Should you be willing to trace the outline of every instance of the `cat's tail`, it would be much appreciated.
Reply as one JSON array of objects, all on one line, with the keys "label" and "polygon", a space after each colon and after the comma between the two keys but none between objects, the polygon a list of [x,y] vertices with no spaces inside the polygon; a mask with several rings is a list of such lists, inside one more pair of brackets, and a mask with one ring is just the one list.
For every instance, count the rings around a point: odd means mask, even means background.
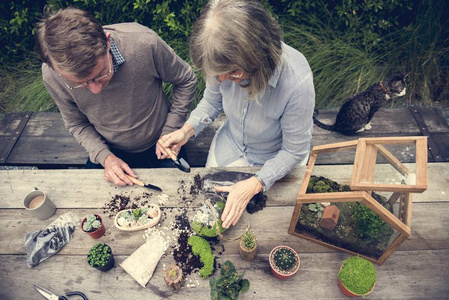
[{"label": "cat's tail", "polygon": [[313,120],[314,124],[321,128],[325,130],[332,131],[334,131],[334,125],[328,125],[321,122],[316,118],[319,113],[319,111],[315,109],[314,112],[313,116]]}]

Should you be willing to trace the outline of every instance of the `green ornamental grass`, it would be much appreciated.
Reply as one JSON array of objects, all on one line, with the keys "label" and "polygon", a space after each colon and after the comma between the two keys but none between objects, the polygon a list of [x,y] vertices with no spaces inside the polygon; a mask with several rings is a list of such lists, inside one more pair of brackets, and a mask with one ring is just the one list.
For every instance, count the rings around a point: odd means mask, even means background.
[{"label": "green ornamental grass", "polygon": [[347,289],[356,294],[363,295],[369,292],[373,287],[376,281],[376,271],[373,264],[369,261],[361,257],[357,256],[354,256],[343,261],[342,267],[338,275],[342,283]]}]

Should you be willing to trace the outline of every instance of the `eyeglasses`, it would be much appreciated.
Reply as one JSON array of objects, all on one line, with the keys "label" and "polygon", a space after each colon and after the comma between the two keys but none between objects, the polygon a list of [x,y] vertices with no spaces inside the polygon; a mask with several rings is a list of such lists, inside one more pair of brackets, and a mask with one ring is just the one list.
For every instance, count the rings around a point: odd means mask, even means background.
[{"label": "eyeglasses", "polygon": [[112,74],[112,66],[109,57],[109,52],[107,52],[107,58],[109,66],[109,70],[108,73],[105,74],[91,80],[85,82],[81,84],[73,86],[69,85],[63,77],[58,73],[61,78],[62,78],[64,83],[69,90],[77,89],[79,88],[83,88],[87,86],[92,83],[100,81],[109,76]]}]

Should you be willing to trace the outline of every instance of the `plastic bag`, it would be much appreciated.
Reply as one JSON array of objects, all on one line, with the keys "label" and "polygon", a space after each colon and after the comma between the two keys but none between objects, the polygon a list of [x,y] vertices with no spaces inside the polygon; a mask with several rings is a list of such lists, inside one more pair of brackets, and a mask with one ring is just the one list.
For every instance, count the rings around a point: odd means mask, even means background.
[{"label": "plastic bag", "polygon": [[[214,190],[214,186],[227,186],[232,185],[240,181],[245,180],[255,175],[254,174],[248,173],[239,172],[231,171],[219,171],[215,173],[206,174],[202,179],[202,191],[206,193],[216,193],[225,198],[227,198],[227,193],[221,192],[217,192]],[[252,197],[245,210],[250,214],[254,213],[261,210],[266,206],[267,197],[262,191]]]},{"label": "plastic bag", "polygon": [[45,228],[35,232],[26,234],[25,241],[25,246],[27,253],[27,266],[31,268],[37,265],[55,254],[72,239],[75,229],[79,224],[79,217],[75,214],[70,212],[61,216],[50,224]]}]

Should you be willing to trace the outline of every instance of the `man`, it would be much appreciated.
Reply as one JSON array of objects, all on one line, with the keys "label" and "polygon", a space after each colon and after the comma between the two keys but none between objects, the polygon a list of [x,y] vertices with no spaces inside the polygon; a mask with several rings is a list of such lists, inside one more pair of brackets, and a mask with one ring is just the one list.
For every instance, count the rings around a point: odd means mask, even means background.
[{"label": "man", "polygon": [[[85,168],[105,167],[104,175],[105,179],[121,186],[133,183],[125,174],[137,177],[131,167],[169,167],[171,163],[166,154],[157,143],[160,136],[179,129],[184,123],[195,93],[196,77],[190,66],[174,53],[172,49],[150,29],[136,23],[126,23],[102,26],[89,12],[74,8],[66,8],[38,22],[36,26],[36,42],[39,54],[43,61],[42,70],[44,83],[48,92],[56,102],[68,130],[89,153],[89,158]],[[163,82],[173,84],[171,105],[162,88]]]}]

